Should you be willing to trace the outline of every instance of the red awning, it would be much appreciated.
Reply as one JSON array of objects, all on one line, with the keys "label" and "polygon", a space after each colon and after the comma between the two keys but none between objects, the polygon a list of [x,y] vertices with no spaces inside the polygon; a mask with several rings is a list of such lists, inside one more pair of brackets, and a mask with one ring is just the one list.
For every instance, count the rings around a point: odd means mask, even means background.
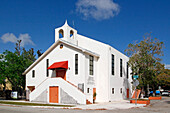
[{"label": "red awning", "polygon": [[49,67],[46,69],[52,69],[63,68],[68,69],[68,61],[63,61],[61,62],[56,62],[54,63]]}]

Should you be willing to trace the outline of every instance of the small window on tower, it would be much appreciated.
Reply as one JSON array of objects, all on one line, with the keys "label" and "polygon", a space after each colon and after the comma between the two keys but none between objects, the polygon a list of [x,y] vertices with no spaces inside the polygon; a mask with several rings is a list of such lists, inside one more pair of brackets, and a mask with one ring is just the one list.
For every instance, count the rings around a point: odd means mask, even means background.
[{"label": "small window on tower", "polygon": [[[74,33],[72,29],[70,32],[70,37],[72,37]],[[74,38],[74,37],[73,36],[73,38]]]},{"label": "small window on tower", "polygon": [[59,31],[59,38],[63,38],[64,36],[64,32],[61,28]]}]

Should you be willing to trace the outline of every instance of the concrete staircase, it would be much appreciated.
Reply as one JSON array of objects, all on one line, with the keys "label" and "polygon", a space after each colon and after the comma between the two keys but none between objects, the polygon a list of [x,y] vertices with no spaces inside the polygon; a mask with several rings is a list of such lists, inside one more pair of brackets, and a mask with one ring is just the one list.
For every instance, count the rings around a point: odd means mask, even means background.
[{"label": "concrete staircase", "polygon": [[[86,101],[86,95],[74,85],[63,79],[59,77],[55,77],[57,78],[49,78],[43,81],[44,82],[39,85],[40,86],[35,87],[35,90],[30,93],[30,97],[29,100],[32,101],[33,101],[41,94],[46,90],[47,90],[47,93],[49,93],[48,88],[49,90],[49,86],[58,86],[65,92],[70,96],[76,100],[78,104],[84,104],[88,103]],[[49,98],[48,100],[49,97],[47,97],[47,102],[49,102]],[[46,94],[48,95],[50,94]]]}]

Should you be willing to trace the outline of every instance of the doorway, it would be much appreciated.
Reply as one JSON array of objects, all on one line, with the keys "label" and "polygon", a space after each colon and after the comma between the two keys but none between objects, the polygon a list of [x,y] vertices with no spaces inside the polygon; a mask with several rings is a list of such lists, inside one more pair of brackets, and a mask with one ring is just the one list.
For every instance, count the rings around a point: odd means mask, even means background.
[{"label": "doorway", "polygon": [[64,79],[65,81],[66,79],[66,70],[64,69],[56,69],[56,77],[60,77]]},{"label": "doorway", "polygon": [[129,89],[127,89],[127,99],[129,99]]},{"label": "doorway", "polygon": [[57,86],[50,86],[49,89],[49,102],[52,103],[59,103],[59,87]]}]

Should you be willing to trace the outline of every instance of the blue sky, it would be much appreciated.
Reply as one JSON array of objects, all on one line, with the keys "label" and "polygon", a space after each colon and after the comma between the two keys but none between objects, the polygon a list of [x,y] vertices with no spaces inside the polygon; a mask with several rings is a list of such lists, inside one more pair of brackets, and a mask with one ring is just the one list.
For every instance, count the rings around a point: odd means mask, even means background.
[{"label": "blue sky", "polygon": [[15,43],[18,38],[23,40],[22,46],[28,49],[32,47],[36,50],[41,49],[43,52],[49,48],[54,42],[54,29],[63,25],[66,19],[68,20],[68,24],[73,27],[73,22],[74,20],[74,25],[79,34],[87,36],[91,38],[108,44],[114,47],[123,53],[129,43],[135,42],[136,40],[141,41],[144,34],[152,32],[152,36],[157,38],[165,43],[164,56],[161,58],[163,59],[162,63],[166,64],[170,64],[170,6],[169,8],[170,2],[169,0],[103,0],[0,0],[0,54],[7,49],[8,50],[14,51]]}]

